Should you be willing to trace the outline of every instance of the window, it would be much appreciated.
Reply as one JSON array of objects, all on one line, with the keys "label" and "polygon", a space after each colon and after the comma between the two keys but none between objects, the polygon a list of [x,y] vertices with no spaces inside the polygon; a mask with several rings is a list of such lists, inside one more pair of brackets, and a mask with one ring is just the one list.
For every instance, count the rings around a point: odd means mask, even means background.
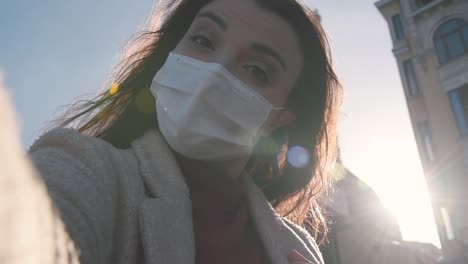
[{"label": "window", "polygon": [[466,85],[461,88],[453,90],[449,92],[449,97],[455,117],[461,136],[468,135],[468,85]]},{"label": "window", "polygon": [[419,136],[419,141],[420,147],[423,153],[424,163],[429,164],[435,161],[435,156],[432,141],[432,135],[429,124],[426,120],[426,122],[422,122],[417,124],[417,128]]},{"label": "window", "polygon": [[419,87],[415,72],[414,66],[412,60],[407,60],[403,62],[403,67],[404,73],[407,89],[407,97],[411,97],[419,95],[420,91],[419,92]]},{"label": "window", "polygon": [[436,31],[434,35],[434,47],[435,47],[439,62],[442,65],[450,61],[463,55],[468,52],[468,23],[462,19],[452,19],[442,24]]},{"label": "window", "polygon": [[401,40],[404,36],[405,34],[403,25],[401,20],[401,16],[399,14],[395,14],[397,15],[392,16],[392,20],[393,28],[396,40]]}]

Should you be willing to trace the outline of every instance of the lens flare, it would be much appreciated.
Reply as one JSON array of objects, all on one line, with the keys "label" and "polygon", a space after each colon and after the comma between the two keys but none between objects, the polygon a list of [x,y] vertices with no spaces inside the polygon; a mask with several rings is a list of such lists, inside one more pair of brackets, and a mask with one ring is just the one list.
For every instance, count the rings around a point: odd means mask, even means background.
[{"label": "lens flare", "polygon": [[310,160],[310,156],[308,151],[304,148],[300,146],[293,146],[288,150],[287,155],[287,161],[293,166],[297,168],[302,168],[306,167]]},{"label": "lens flare", "polygon": [[112,96],[116,94],[119,90],[119,85],[115,83],[113,83],[109,89],[108,92],[109,95]]}]

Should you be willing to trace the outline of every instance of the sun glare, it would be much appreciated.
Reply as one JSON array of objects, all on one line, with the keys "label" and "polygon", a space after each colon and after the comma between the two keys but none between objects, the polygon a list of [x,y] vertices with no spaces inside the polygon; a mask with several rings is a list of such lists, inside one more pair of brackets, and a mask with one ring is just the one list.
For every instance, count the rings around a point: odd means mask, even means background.
[{"label": "sun glare", "polygon": [[417,167],[413,168],[403,167],[399,167],[399,173],[388,171],[382,171],[382,175],[378,180],[370,181],[369,184],[375,189],[384,205],[396,218],[399,224],[403,239],[409,241],[416,241],[430,243],[440,248],[440,243],[430,201],[429,195],[424,178],[421,172],[412,171]]},{"label": "sun glare", "polygon": [[[440,248],[440,242],[438,237],[427,190],[424,189],[424,183],[411,182],[404,188],[396,186],[388,186],[379,192],[379,194],[384,204],[394,215],[397,219],[404,240],[411,241],[416,241],[430,243]],[[393,191],[398,189],[397,194]]]},{"label": "sun glare", "polygon": [[[361,148],[360,152],[351,152],[349,163],[344,160],[346,164],[352,165],[351,170],[366,183],[373,188],[378,195],[383,204],[395,217],[399,224],[403,239],[407,241],[414,241],[428,243],[432,244],[440,248],[440,243],[427,187],[422,168],[418,159],[416,148],[407,147],[402,144],[403,140],[396,136],[387,140],[380,140],[378,145],[376,144],[376,149],[370,148]],[[365,153],[372,153],[377,151],[379,148],[381,155],[365,155]]]}]

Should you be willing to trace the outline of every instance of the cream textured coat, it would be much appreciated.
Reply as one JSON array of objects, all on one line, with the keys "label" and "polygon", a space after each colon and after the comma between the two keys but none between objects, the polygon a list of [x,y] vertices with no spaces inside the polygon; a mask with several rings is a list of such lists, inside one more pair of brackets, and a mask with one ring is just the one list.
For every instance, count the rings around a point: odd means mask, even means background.
[{"label": "cream textured coat", "polygon": [[[59,210],[62,219],[70,236],[81,253],[81,263],[104,263],[127,264],[136,263],[159,264],[193,264],[195,259],[195,252],[192,222],[191,202],[187,186],[167,144],[157,130],[148,131],[145,135],[134,141],[129,149],[121,150],[102,140],[84,135],[74,130],[59,128],[42,135],[29,149],[29,154],[46,185],[50,196]],[[323,263],[322,257],[314,240],[306,231],[283,219],[276,214],[262,193],[248,176],[243,178],[248,187],[248,201],[250,213],[265,249],[272,263],[277,264],[289,264],[287,256],[290,251],[295,249],[314,263]]]}]

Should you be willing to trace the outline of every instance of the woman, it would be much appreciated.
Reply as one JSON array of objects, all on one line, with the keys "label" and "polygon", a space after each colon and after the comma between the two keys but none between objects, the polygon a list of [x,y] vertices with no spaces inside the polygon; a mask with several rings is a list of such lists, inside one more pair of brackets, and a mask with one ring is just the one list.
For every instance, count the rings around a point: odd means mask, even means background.
[{"label": "woman", "polygon": [[335,160],[336,118],[339,105],[340,89],[330,64],[325,36],[315,15],[294,0],[182,0],[160,9],[154,16],[153,27],[137,39],[116,77],[112,88],[92,101],[78,107],[76,114],[65,120],[59,127],[82,121],[76,130],[57,128],[45,134],[31,146],[29,153],[44,181],[83,263],[323,263],[314,239],[300,227],[308,216],[311,220],[311,229],[317,234],[326,227],[317,199],[327,181],[325,172]]}]

